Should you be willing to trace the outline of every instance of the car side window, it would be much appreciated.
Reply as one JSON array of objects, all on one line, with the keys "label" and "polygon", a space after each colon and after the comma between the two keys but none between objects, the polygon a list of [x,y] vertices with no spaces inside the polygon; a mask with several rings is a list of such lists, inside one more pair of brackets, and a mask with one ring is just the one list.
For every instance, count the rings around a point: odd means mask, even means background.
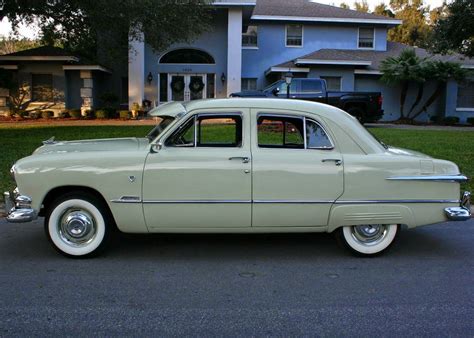
[{"label": "car side window", "polygon": [[304,149],[304,137],[303,118],[293,117],[260,115],[257,120],[258,132],[258,146],[262,148],[289,148]]},{"label": "car side window", "polygon": [[188,121],[171,135],[165,143],[166,146],[173,147],[240,147],[242,144],[242,117],[237,114],[227,115],[229,114],[213,114],[211,115],[197,115]]},{"label": "car side window", "polygon": [[334,148],[330,139],[326,132],[319,124],[312,120],[306,119],[306,140],[307,148],[324,149],[330,149]]}]

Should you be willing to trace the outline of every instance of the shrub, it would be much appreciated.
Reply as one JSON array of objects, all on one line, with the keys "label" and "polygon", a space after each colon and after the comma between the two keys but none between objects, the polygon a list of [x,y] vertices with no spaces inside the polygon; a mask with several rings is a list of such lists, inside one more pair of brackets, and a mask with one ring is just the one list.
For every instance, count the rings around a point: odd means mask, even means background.
[{"label": "shrub", "polygon": [[70,116],[69,113],[70,112],[66,109],[61,111],[58,114],[58,118],[66,118]]},{"label": "shrub", "polygon": [[443,123],[447,125],[454,125],[458,123],[459,123],[459,117],[453,116],[448,116],[443,119]]},{"label": "shrub", "polygon": [[467,123],[468,123],[472,125],[474,125],[474,117],[470,117],[466,119]]},{"label": "shrub", "polygon": [[442,117],[438,115],[432,115],[434,116],[430,116],[430,118],[429,118],[432,123],[439,124],[443,122],[443,117]]},{"label": "shrub", "polygon": [[32,119],[39,119],[41,116],[41,112],[37,110],[29,112],[29,117]]},{"label": "shrub", "polygon": [[49,119],[53,117],[54,116],[54,112],[49,110],[45,110],[41,112],[41,117],[44,119]]},{"label": "shrub", "polygon": [[79,109],[71,109],[69,112],[69,114],[71,117],[72,118],[78,119],[81,118],[81,110]]},{"label": "shrub", "polygon": [[82,112],[82,116],[87,119],[89,119],[93,118],[94,114],[94,111],[90,109],[88,109]]},{"label": "shrub", "polygon": [[130,112],[126,110],[121,110],[120,112],[119,110],[119,115],[120,119],[125,120],[131,119],[130,118]]},{"label": "shrub", "polygon": [[96,118],[99,119],[107,119],[109,115],[109,112],[106,110],[97,110],[95,113]]}]

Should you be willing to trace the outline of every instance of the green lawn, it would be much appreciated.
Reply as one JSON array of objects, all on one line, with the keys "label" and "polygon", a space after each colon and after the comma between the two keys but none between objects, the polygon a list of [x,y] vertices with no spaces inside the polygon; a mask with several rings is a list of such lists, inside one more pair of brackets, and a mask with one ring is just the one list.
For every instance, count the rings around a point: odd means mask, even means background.
[{"label": "green lawn", "polygon": [[[0,191],[4,191],[12,188],[13,184],[10,179],[9,169],[16,160],[30,154],[36,148],[41,145],[41,141],[45,140],[53,136],[60,140],[137,136],[142,137],[148,133],[150,126],[85,126],[51,127],[36,126],[34,127],[0,127],[0,143],[3,149],[0,158]],[[438,158],[454,161],[459,165],[462,172],[470,177],[474,177],[474,132],[450,131],[430,131],[372,128],[371,130],[376,136],[389,145],[416,150]],[[464,188],[474,191],[474,182],[470,182]]]}]

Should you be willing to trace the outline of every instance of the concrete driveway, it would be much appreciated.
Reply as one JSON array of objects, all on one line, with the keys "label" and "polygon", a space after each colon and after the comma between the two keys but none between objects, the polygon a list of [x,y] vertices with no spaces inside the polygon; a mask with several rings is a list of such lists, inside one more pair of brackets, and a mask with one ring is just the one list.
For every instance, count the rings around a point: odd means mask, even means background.
[{"label": "concrete driveway", "polygon": [[329,234],[267,235],[179,235],[123,236],[116,239],[105,255],[95,259],[77,260],[63,258],[51,249],[44,236],[41,222],[13,225],[0,220],[0,336],[63,335],[113,336],[117,335],[144,336],[182,335],[199,336],[406,336],[472,336],[474,332],[474,220],[461,223],[447,223],[403,231],[396,246],[384,256],[371,259],[354,258],[340,249]]}]

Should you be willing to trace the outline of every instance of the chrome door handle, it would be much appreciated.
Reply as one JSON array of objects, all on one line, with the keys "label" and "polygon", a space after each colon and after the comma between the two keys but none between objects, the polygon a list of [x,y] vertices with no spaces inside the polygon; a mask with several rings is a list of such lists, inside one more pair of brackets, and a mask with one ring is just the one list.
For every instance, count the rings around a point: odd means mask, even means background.
[{"label": "chrome door handle", "polygon": [[250,158],[248,157],[230,157],[229,160],[241,160],[243,164],[244,163],[248,163],[250,162]]},{"label": "chrome door handle", "polygon": [[334,161],[336,166],[339,166],[344,162],[340,159],[324,159],[322,160],[323,164],[325,162]]}]

